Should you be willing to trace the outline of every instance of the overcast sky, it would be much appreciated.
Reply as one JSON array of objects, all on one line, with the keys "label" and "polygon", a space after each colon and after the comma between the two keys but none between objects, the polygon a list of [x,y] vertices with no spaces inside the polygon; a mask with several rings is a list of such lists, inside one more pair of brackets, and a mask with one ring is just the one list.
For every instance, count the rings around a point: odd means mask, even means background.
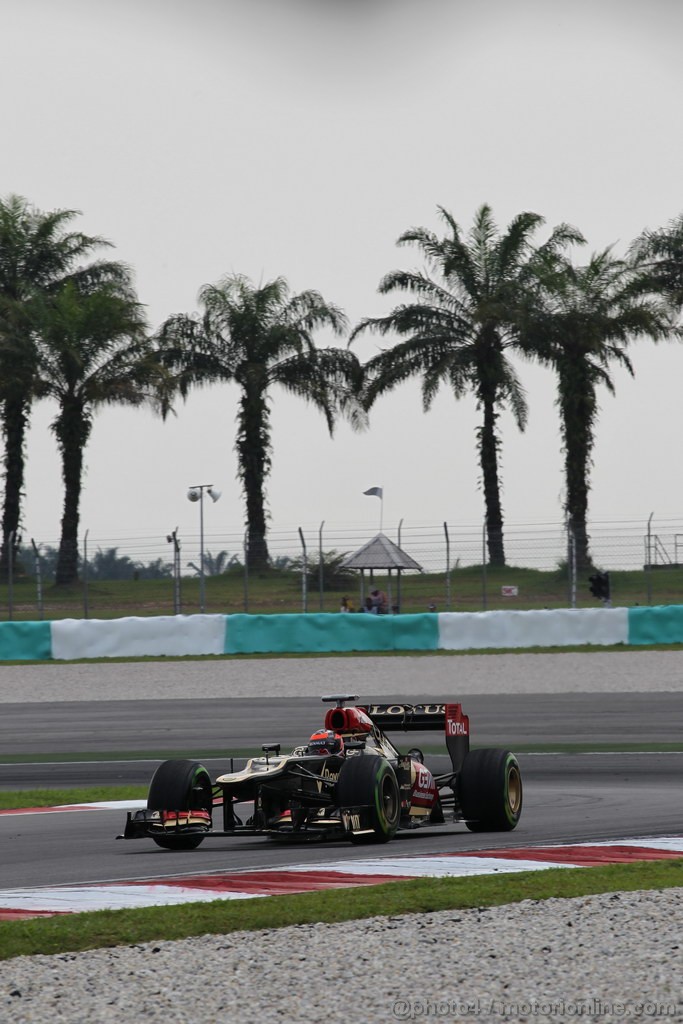
[{"label": "overcast sky", "polygon": [[[295,291],[313,287],[346,311],[350,321],[387,312],[393,301],[377,295],[377,282],[391,268],[420,266],[417,252],[394,245],[401,232],[417,224],[439,231],[438,204],[467,228],[481,203],[489,203],[501,229],[523,209],[579,227],[593,251],[613,243],[619,255],[645,227],[660,227],[683,210],[683,134],[681,130],[683,3],[663,0],[286,0],[0,0],[2,128],[0,194],[19,193],[41,209],[74,208],[83,212],[77,226],[114,241],[116,256],[131,265],[153,329],[172,313],[194,311],[199,287],[235,271],[261,282],[283,274]],[[478,524],[484,512],[474,440],[479,421],[472,398],[456,402],[445,390],[424,415],[417,385],[408,384],[377,403],[368,433],[355,434],[342,422],[331,441],[319,412],[280,393],[272,392],[273,470],[267,489],[273,530],[331,524],[376,530],[379,503],[361,492],[379,484],[385,488],[384,524]],[[166,424],[140,409],[99,412],[87,452],[81,523],[93,538],[158,537],[178,525],[182,536],[198,532],[197,509],[184,496],[190,484],[213,483],[224,491],[220,503],[205,510],[207,534],[241,532],[244,516],[233,449],[236,391],[222,387],[195,393]],[[681,469],[683,349],[674,343],[634,347],[635,381],[615,369],[617,396],[602,395],[590,501],[593,521],[683,517],[683,475]],[[561,522],[563,481],[552,373],[520,364],[531,412],[524,435],[504,416],[502,466],[504,514],[508,524]],[[24,533],[48,544],[58,540],[62,497],[59,459],[49,428],[55,409],[46,404],[34,408],[28,451]],[[379,340],[368,335],[354,346],[363,361],[375,353]]]}]

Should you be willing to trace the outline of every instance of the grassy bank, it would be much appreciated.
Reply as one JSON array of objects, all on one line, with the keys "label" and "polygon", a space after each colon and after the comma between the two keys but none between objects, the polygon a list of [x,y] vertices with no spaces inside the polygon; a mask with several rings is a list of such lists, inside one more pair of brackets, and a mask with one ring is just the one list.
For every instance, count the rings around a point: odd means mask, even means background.
[{"label": "grassy bank", "polygon": [[140,800],[147,798],[148,786],[129,786],[82,787],[45,789],[0,791],[0,810],[59,806],[69,804],[78,804],[109,801]]},{"label": "grassy bank", "polygon": [[[426,612],[432,604],[437,610],[469,611],[568,607],[570,602],[566,570],[547,571],[510,567],[494,569],[475,566],[452,570],[449,580],[444,573],[403,574],[400,607],[403,613]],[[44,618],[84,617],[86,606],[89,617],[104,618],[173,614],[173,581],[169,579],[153,580],[92,581],[85,589],[82,584],[59,588],[45,583],[43,589]],[[301,575],[291,571],[272,570],[251,575],[247,584],[241,571],[206,578],[206,610],[210,613],[290,613],[303,611]],[[676,568],[649,574],[641,571],[610,572],[613,603],[620,606],[681,603],[683,599],[683,569]],[[28,578],[14,582],[12,597],[12,618],[33,621],[40,617],[35,582]],[[347,593],[358,602],[359,581],[356,577],[342,586],[320,595],[317,584],[308,589],[307,611],[338,612],[341,596]],[[199,582],[195,577],[182,580],[181,611],[186,614],[199,612]],[[580,607],[600,607],[600,602],[591,597],[586,573],[579,581],[576,604]],[[9,596],[7,585],[0,586],[0,619],[9,617]],[[375,584],[389,592],[389,581],[386,576],[375,574]],[[518,597],[503,597],[502,587],[517,586]],[[392,601],[398,602],[397,582],[395,576],[391,582]]]},{"label": "grassy bank", "polygon": [[0,923],[0,960],[22,955],[52,954],[199,936],[304,924],[329,923],[363,919],[380,915],[387,916],[505,905],[527,899],[541,900],[553,897],[579,897],[605,892],[659,889],[683,885],[683,860],[650,862],[582,869],[556,869],[499,876],[425,879],[367,887],[256,899],[224,901],[147,909],[89,912],[68,916]]}]

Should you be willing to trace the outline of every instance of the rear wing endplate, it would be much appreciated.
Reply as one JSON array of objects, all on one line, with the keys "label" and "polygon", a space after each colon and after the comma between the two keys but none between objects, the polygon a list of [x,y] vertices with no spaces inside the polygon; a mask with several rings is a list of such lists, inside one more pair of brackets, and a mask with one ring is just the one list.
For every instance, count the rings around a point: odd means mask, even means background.
[{"label": "rear wing endplate", "polygon": [[363,708],[374,724],[382,731],[420,731],[443,730],[448,751],[455,771],[459,771],[465,756],[469,750],[469,717],[463,713],[461,703],[436,703],[402,704],[370,704]]}]

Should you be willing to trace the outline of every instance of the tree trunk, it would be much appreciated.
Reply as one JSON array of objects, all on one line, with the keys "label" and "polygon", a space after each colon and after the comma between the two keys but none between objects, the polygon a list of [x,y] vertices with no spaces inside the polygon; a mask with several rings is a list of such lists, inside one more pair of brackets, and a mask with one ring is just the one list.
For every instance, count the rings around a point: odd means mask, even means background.
[{"label": "tree trunk", "polygon": [[78,534],[80,515],[79,511],[82,482],[83,453],[89,432],[89,427],[80,406],[75,403],[71,411],[72,419],[63,413],[62,420],[58,425],[57,434],[62,456],[62,473],[64,485],[64,500],[60,542],[55,577],[56,586],[64,586],[78,582]]},{"label": "tree trunk", "polygon": [[16,558],[19,545],[19,530],[21,515],[21,499],[24,482],[24,447],[28,418],[28,410],[26,402],[20,394],[7,396],[2,404],[3,429],[5,444],[4,466],[5,490],[3,502],[2,523],[2,535],[0,547],[0,579],[7,581],[9,566],[10,538],[11,536],[12,562],[16,566]]},{"label": "tree trunk", "polygon": [[247,566],[249,570],[263,570],[269,566],[269,553],[266,538],[266,520],[264,490],[265,479],[270,468],[269,448],[270,444],[267,401],[259,389],[244,386],[240,406],[238,436],[236,446],[239,463],[239,474],[244,487],[247,527]]},{"label": "tree trunk", "polygon": [[484,422],[479,431],[479,446],[486,513],[487,542],[490,565],[496,567],[506,566],[503,536],[503,522],[498,473],[498,441],[496,435],[496,415],[494,401],[489,398],[482,402],[484,413]]},{"label": "tree trunk", "polygon": [[[592,567],[592,557],[590,553],[589,538],[587,527],[588,489],[584,483],[570,487],[568,479],[566,511],[569,527],[573,532],[576,554],[576,564],[578,570],[584,570]],[[565,464],[568,478],[569,476],[568,455]]]},{"label": "tree trunk", "polygon": [[590,461],[593,444],[592,424],[594,420],[596,409],[594,390],[589,380],[579,383],[573,381],[574,386],[570,391],[569,382],[560,383],[562,426],[565,455],[565,474],[566,492],[565,509],[569,525],[574,533],[577,569],[582,571],[591,568],[592,564],[587,527]]}]

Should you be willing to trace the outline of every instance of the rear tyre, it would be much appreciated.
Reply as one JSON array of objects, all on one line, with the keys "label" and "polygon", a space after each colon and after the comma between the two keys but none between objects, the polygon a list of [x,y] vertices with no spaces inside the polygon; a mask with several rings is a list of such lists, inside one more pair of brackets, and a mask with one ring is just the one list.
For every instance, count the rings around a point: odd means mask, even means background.
[{"label": "rear tyre", "polygon": [[[213,801],[211,780],[207,771],[200,763],[178,759],[163,762],[156,771],[151,781],[146,808],[153,810],[180,811],[195,810],[204,810],[211,814]],[[191,834],[187,835],[179,834],[153,838],[156,845],[169,850],[188,850],[197,848],[204,839],[203,835]]]},{"label": "rear tyre", "polygon": [[400,800],[399,787],[393,768],[385,759],[379,756],[362,754],[350,757],[343,764],[337,785],[337,804],[341,807],[370,806],[369,825],[372,831],[359,835],[347,834],[353,844],[382,843],[391,839],[397,831],[400,815]]},{"label": "rear tyre", "polygon": [[474,832],[497,831],[510,831],[516,827],[521,815],[523,796],[522,778],[517,758],[511,752],[501,749],[487,748],[470,751],[465,757],[458,781],[458,797],[467,828]]}]

